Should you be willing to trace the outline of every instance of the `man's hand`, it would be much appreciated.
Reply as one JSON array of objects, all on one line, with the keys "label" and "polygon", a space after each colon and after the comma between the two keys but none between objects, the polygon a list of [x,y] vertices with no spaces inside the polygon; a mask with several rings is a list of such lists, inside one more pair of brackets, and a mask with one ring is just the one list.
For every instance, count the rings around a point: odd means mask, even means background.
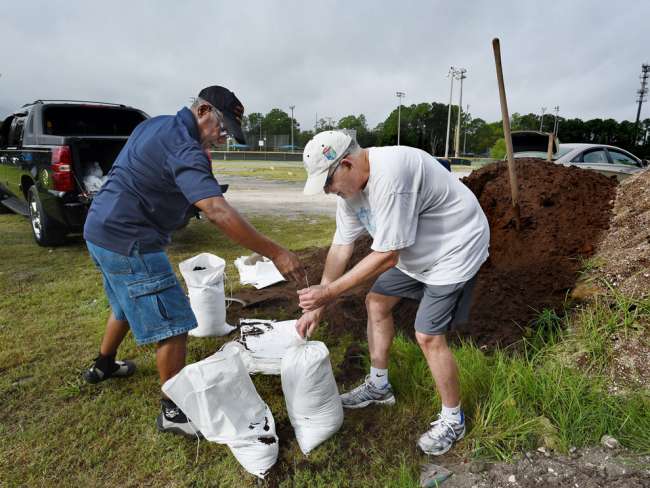
[{"label": "man's hand", "polygon": [[309,312],[305,312],[298,320],[296,324],[296,329],[301,338],[308,338],[311,336],[318,326],[324,309],[320,308]]},{"label": "man's hand", "polygon": [[284,277],[288,277],[299,284],[306,283],[306,273],[297,256],[293,253],[283,248],[281,248],[279,252],[273,257],[272,261]]},{"label": "man's hand", "polygon": [[336,297],[327,285],[315,285],[308,288],[298,290],[299,300],[299,306],[305,311],[313,311],[333,301]]}]

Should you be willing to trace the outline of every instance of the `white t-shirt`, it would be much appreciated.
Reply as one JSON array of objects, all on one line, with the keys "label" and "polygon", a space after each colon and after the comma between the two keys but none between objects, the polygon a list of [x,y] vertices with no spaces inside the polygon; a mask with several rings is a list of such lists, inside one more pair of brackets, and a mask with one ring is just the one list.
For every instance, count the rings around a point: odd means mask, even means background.
[{"label": "white t-shirt", "polygon": [[420,282],[433,285],[444,285],[464,282],[473,277],[487,258],[490,234],[487,220],[474,194],[429,154],[419,149],[403,146],[369,148],[370,175],[365,189],[350,199],[338,198],[336,220],[337,226],[332,244],[350,244],[366,231],[374,238],[370,249],[381,252],[400,250],[397,268]]}]

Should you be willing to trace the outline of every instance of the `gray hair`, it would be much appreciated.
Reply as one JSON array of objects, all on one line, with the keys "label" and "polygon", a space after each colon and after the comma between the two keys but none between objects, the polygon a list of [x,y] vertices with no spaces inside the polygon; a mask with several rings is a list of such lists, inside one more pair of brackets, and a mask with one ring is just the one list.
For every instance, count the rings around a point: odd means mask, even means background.
[{"label": "gray hair", "polygon": [[210,103],[203,99],[199,97],[196,97],[193,102],[190,108],[194,110],[197,110],[200,105],[205,104],[212,106]]}]

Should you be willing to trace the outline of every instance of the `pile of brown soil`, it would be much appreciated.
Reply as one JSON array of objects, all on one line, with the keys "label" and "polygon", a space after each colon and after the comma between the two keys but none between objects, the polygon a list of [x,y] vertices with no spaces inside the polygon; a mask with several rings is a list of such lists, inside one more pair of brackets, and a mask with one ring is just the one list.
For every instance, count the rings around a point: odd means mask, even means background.
[{"label": "pile of brown soil", "polygon": [[[593,172],[557,165],[534,159],[521,159],[516,162],[520,189],[521,229],[515,230],[506,163],[497,163],[475,171],[463,181],[476,195],[489,220],[491,232],[490,258],[481,269],[475,290],[475,298],[469,322],[459,329],[460,336],[470,337],[480,346],[510,345],[520,339],[524,328],[545,308],[560,308],[576,280],[582,257],[591,255],[602,232],[607,229],[616,188],[617,181]],[[299,317],[295,285],[280,284],[264,290],[245,290],[237,294],[238,298],[257,302],[247,308],[231,307],[232,318],[255,315],[270,318]],[[327,318],[329,336],[333,338],[348,333],[360,339],[365,339],[366,317],[364,298],[370,284],[340,298],[331,306]],[[310,283],[319,283],[328,249],[308,249],[300,254],[307,271]],[[394,313],[396,326],[411,335],[417,303],[403,299]],[[352,265],[369,253],[370,240],[366,238],[357,243]]]},{"label": "pile of brown soil", "polygon": [[601,265],[600,271],[610,284],[619,289],[626,295],[640,298],[650,295],[650,171],[645,171],[623,181],[617,190],[617,196],[609,231],[597,248],[597,264]]}]

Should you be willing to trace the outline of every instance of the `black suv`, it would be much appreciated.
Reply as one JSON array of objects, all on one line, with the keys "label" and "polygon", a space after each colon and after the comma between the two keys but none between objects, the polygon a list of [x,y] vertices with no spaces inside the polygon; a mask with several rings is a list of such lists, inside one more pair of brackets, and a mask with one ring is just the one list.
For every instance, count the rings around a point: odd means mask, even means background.
[{"label": "black suv", "polygon": [[118,154],[137,125],[149,117],[143,111],[123,105],[97,102],[58,100],[38,100],[25,106],[5,119],[0,130],[0,211],[5,208],[29,217],[36,242],[44,247],[62,244],[67,233],[81,232],[93,194],[97,192]]}]

